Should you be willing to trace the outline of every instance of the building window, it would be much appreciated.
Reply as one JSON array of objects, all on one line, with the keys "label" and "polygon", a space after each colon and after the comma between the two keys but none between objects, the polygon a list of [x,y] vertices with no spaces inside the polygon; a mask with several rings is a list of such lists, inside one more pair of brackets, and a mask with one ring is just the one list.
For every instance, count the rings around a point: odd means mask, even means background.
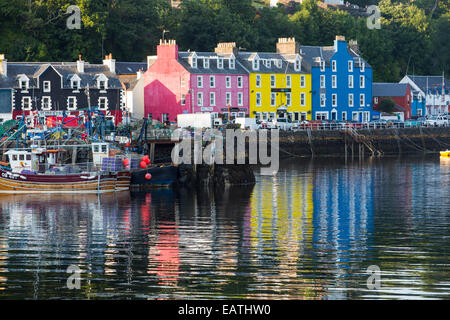
[{"label": "building window", "polygon": [[107,90],[106,89],[106,81],[102,80],[98,82],[98,86],[101,91]]},{"label": "building window", "polygon": [[379,97],[374,97],[374,103],[377,104],[378,104],[379,99],[377,98]]},{"label": "building window", "polygon": [[291,106],[292,104],[291,97],[291,93],[286,93],[286,106]]},{"label": "building window", "polygon": [[216,96],[214,92],[211,92],[210,95],[210,106],[216,106]]},{"label": "building window", "polygon": [[267,59],[266,61],[265,59],[265,64],[266,68],[271,68],[271,60]]},{"label": "building window", "polygon": [[360,88],[365,88],[365,78],[364,76],[360,76]]},{"label": "building window", "polygon": [[203,106],[203,93],[199,92],[197,95],[197,105],[199,106]]},{"label": "building window", "polygon": [[337,94],[332,94],[332,106],[335,107],[337,106]]},{"label": "building window", "polygon": [[274,75],[270,75],[271,88],[275,88],[276,84],[276,76]]},{"label": "building window", "polygon": [[67,104],[67,109],[70,110],[75,110],[77,107],[77,102],[76,97],[68,97]]},{"label": "building window", "polygon": [[291,75],[287,75],[286,78],[286,84],[287,88],[291,88]]},{"label": "building window", "polygon": [[353,72],[353,61],[348,61],[348,72]]},{"label": "building window", "polygon": [[218,58],[217,62],[218,64],[218,69],[223,69],[223,65],[224,61],[223,58]]},{"label": "building window", "polygon": [[51,82],[49,81],[43,81],[43,92],[51,92]]},{"label": "building window", "polygon": [[240,75],[237,79],[237,87],[239,88],[243,88],[243,77],[241,76]]},{"label": "building window", "polygon": [[320,88],[325,88],[325,75],[321,75],[320,78]]},{"label": "building window", "polygon": [[229,60],[229,68],[231,69],[235,69],[235,59],[231,58]]},{"label": "building window", "polygon": [[100,97],[99,100],[99,110],[107,110],[108,106],[108,99],[105,97]]},{"label": "building window", "polygon": [[197,59],[196,57],[192,57],[191,67],[193,68],[197,68]]},{"label": "building window", "polygon": [[353,82],[353,75],[349,75],[348,78],[348,82],[349,88],[353,88],[354,87]]},{"label": "building window", "polygon": [[80,88],[80,81],[78,80],[73,80],[72,83],[72,88],[74,91],[78,91]]},{"label": "building window", "polygon": [[209,69],[210,67],[210,62],[209,58],[204,58],[204,67],[205,69]]},{"label": "building window", "polygon": [[185,87],[185,81],[184,77],[181,77],[180,82],[180,84],[182,88]]},{"label": "building window", "polygon": [[360,94],[360,106],[363,107],[365,106],[365,96],[364,94]]},{"label": "building window", "polygon": [[342,121],[346,121],[347,119],[347,112],[343,111],[345,112],[342,112]]},{"label": "building window", "polygon": [[325,94],[321,94],[320,97],[320,105],[321,107],[325,107],[326,103],[326,98]]},{"label": "building window", "polygon": [[259,59],[254,59],[253,62],[253,68],[254,70],[258,70],[259,68]]},{"label": "building window", "polygon": [[226,79],[226,88],[231,88],[231,77],[227,76]]},{"label": "building window", "polygon": [[243,106],[243,94],[244,93],[240,92],[238,94],[238,106]]},{"label": "building window", "polygon": [[364,72],[365,70],[365,64],[360,57],[359,61],[360,65],[360,72]]},{"label": "building window", "polygon": [[324,72],[325,70],[325,61],[321,60],[320,59],[320,64],[321,72]]},{"label": "building window", "polygon": [[276,106],[276,93],[271,93],[271,105],[272,107]]},{"label": "building window", "polygon": [[186,96],[187,95],[183,94],[181,96],[181,105],[184,106],[186,105]]},{"label": "building window", "polygon": [[332,75],[332,88],[337,88],[337,77],[336,75]]},{"label": "building window", "polygon": [[231,94],[232,93],[228,92],[226,94],[226,106],[230,106],[232,105],[231,100]]},{"label": "building window", "polygon": [[22,108],[24,111],[31,110],[32,108],[31,101],[31,97],[22,97]]},{"label": "building window", "polygon": [[197,79],[197,87],[199,88],[203,88],[203,78],[202,76],[198,76]]},{"label": "building window", "polygon": [[261,75],[256,75],[256,86],[257,88],[261,88]]},{"label": "building window", "polygon": [[210,88],[215,88],[215,78],[214,76],[210,76]]},{"label": "building window", "polygon": [[51,97],[42,97],[42,110],[51,110]]},{"label": "building window", "polygon": [[256,106],[260,106],[262,105],[261,102],[261,94],[262,93],[258,92],[256,94]]},{"label": "building window", "polygon": [[296,71],[300,71],[301,69],[301,61],[300,59],[296,59],[295,64],[295,69]]},{"label": "building window", "polygon": [[335,72],[337,71],[337,65],[336,60],[333,60],[332,63],[332,71]]},{"label": "building window", "polygon": [[303,75],[301,75],[300,80],[300,86],[301,88],[305,88],[305,76]]},{"label": "building window", "polygon": [[306,106],[306,95],[303,91],[300,95],[300,102],[301,106]]},{"label": "building window", "polygon": [[20,87],[22,91],[26,91],[27,90],[29,86],[29,82],[26,80],[21,80],[19,84],[20,84]]},{"label": "building window", "polygon": [[353,94],[349,94],[348,99],[348,101],[349,107],[353,107],[354,105],[354,98]]}]

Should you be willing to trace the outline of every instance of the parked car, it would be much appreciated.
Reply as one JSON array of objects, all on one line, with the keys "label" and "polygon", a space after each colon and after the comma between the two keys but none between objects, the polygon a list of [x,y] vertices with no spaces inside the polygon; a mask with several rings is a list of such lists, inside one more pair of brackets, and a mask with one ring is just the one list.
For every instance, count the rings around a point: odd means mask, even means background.
[{"label": "parked car", "polygon": [[441,115],[437,116],[430,116],[425,122],[426,125],[429,126],[448,126],[449,122],[449,120],[447,116],[445,115]]},{"label": "parked car", "polygon": [[292,130],[293,124],[286,119],[284,118],[280,118],[273,121],[274,126],[279,129],[289,131],[287,130]]}]

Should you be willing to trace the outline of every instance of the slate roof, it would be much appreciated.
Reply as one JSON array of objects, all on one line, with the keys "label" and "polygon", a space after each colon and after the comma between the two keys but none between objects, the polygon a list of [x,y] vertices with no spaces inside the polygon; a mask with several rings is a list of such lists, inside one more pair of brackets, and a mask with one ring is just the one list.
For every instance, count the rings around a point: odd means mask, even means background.
[{"label": "slate roof", "polygon": [[406,96],[408,84],[402,83],[373,83],[373,96],[376,97],[397,97]]},{"label": "slate roof", "polygon": [[40,74],[45,71],[48,67],[52,66],[56,71],[62,75],[63,79],[63,88],[67,89],[71,88],[70,78],[76,73],[81,79],[80,88],[86,88],[88,84],[90,88],[94,88],[97,86],[96,77],[100,74],[104,74],[108,79],[108,88],[122,88],[121,84],[116,74],[110,72],[108,67],[104,65],[85,63],[84,73],[78,73],[76,62],[66,62],[37,63],[15,62],[8,62],[7,77],[4,76],[0,76],[0,88],[19,88],[18,76],[24,74],[30,79],[30,87],[37,87],[37,79]]},{"label": "slate roof", "polygon": [[139,70],[141,70],[146,73],[147,67],[147,63],[143,62],[116,62],[116,74],[120,76],[129,75],[133,75],[135,76]]},{"label": "slate roof", "polygon": [[[320,65],[317,59],[319,57],[325,61],[325,66],[330,66],[332,57],[334,56],[335,52],[334,46],[301,46],[301,55],[309,65],[314,66],[320,66]],[[360,67],[360,63],[365,65],[366,68],[371,68],[370,64],[359,55],[349,48],[347,48],[350,55],[353,59],[355,67]]]},{"label": "slate roof", "polygon": [[[277,53],[257,52],[239,52],[239,60],[244,67],[250,72],[255,73],[279,73],[300,74],[309,73],[310,69],[309,65],[302,59],[302,64],[300,72],[295,70],[295,59],[297,55],[293,54],[281,54]],[[260,59],[259,70],[253,70],[253,61],[257,55]],[[278,67],[276,61],[281,61],[281,68]],[[270,61],[270,65],[266,65],[265,61]]]},{"label": "slate roof", "polygon": [[[179,52],[178,61],[186,70],[193,74],[212,74],[235,75],[244,75],[248,74],[247,70],[241,64],[237,58],[235,61],[235,68],[230,70],[229,65],[229,58],[233,55],[229,54],[226,54],[210,52]],[[197,55],[197,68],[192,68],[189,62],[189,58],[195,54]],[[221,69],[218,68],[218,60],[219,56],[223,58],[223,68]],[[209,68],[204,68],[204,58],[209,58]]]},{"label": "slate roof", "polygon": [[[425,93],[428,85],[428,89],[437,88],[442,88],[443,78],[442,76],[414,76],[408,75],[409,78]],[[444,81],[444,87],[446,88],[450,88],[450,82],[447,78]]]}]

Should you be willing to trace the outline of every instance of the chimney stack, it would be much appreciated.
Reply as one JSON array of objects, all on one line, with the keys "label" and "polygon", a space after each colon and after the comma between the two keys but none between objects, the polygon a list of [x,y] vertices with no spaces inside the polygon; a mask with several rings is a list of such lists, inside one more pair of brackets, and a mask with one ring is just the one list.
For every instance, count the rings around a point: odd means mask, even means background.
[{"label": "chimney stack", "polygon": [[160,39],[160,43],[157,47],[157,55],[158,59],[178,59],[178,45],[176,44],[176,40],[164,40]]},{"label": "chimney stack", "polygon": [[109,67],[110,72],[115,73],[116,71],[116,60],[112,58],[112,54],[110,52],[110,54],[105,56],[105,60],[103,60],[103,64]]},{"label": "chimney stack", "polygon": [[359,55],[360,54],[359,50],[359,46],[357,40],[349,40],[349,41],[348,45],[350,49],[352,49],[355,53]]},{"label": "chimney stack", "polygon": [[5,59],[5,55],[4,54],[0,54],[0,76],[7,76],[7,59]]},{"label": "chimney stack", "polygon": [[225,43],[218,43],[217,47],[215,49],[215,53],[229,54],[233,54],[236,57],[238,57],[239,53],[239,49],[236,47],[236,43],[234,42],[229,42]]},{"label": "chimney stack", "polygon": [[295,38],[279,38],[276,47],[277,53],[282,54],[300,54],[300,44],[296,42]]},{"label": "chimney stack", "polygon": [[77,62],[77,69],[78,73],[84,73],[84,69],[85,63],[82,59],[82,55],[80,54],[79,56],[79,60]]}]

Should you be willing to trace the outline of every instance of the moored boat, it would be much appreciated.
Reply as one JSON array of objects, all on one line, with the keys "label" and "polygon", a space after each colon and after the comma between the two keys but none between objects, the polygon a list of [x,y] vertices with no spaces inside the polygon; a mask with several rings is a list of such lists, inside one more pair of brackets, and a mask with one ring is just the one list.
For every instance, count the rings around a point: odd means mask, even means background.
[{"label": "moored boat", "polygon": [[440,156],[446,158],[450,158],[450,150],[445,150],[447,151],[442,151],[440,152]]},{"label": "moored boat", "polygon": [[[105,193],[118,191],[129,190],[131,176],[129,171],[118,171],[102,170],[93,164],[61,164],[62,154],[68,150],[61,149],[53,150],[48,150],[44,148],[33,148],[25,150],[17,149],[13,149],[5,153],[9,157],[8,168],[4,162],[0,168],[0,193],[24,194],[47,193]],[[105,150],[105,144],[94,145],[94,149]]]}]

